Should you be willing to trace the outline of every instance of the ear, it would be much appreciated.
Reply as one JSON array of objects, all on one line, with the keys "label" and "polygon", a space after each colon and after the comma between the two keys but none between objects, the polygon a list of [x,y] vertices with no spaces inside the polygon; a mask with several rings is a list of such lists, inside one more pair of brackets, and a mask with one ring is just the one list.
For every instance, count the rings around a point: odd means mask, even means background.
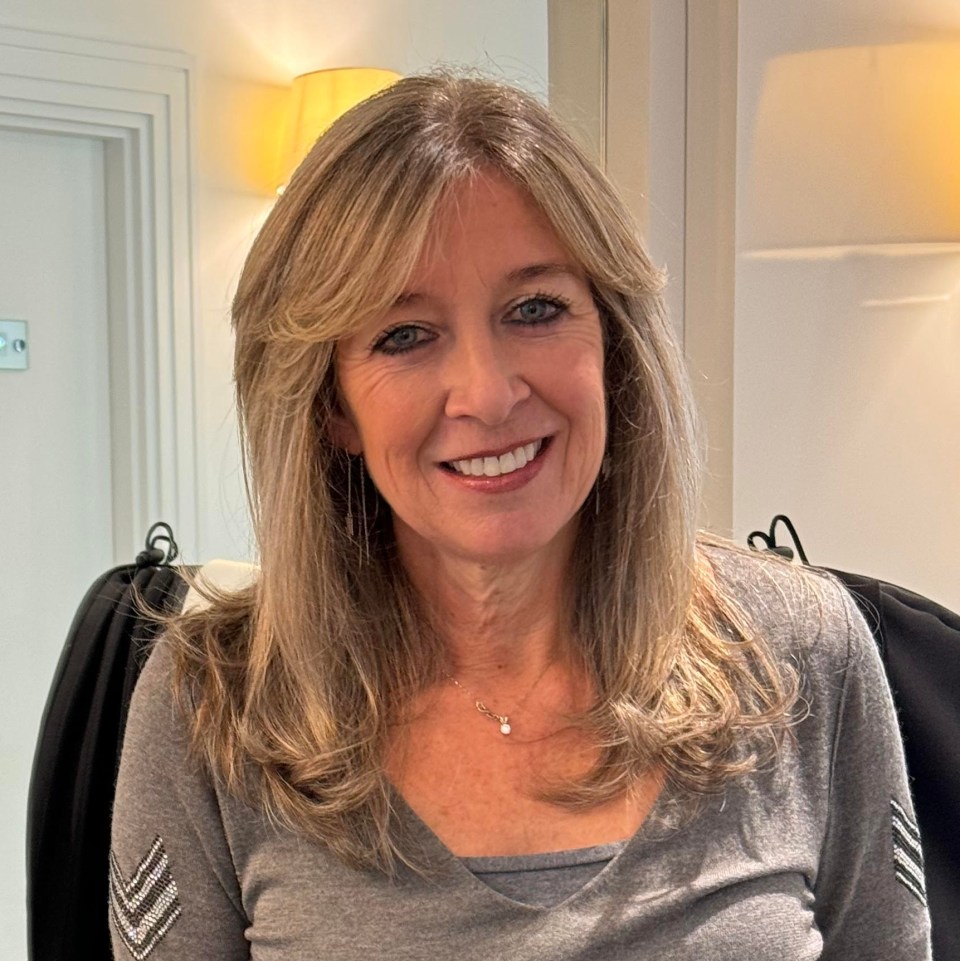
[{"label": "ear", "polygon": [[359,433],[352,419],[347,413],[338,410],[332,414],[329,424],[330,439],[334,445],[353,455],[362,454],[363,447]]}]

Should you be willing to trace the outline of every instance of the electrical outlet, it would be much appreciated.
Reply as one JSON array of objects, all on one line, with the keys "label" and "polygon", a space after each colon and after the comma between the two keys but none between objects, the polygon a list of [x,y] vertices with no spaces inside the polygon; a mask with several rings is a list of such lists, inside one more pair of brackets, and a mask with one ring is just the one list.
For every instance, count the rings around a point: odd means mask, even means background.
[{"label": "electrical outlet", "polygon": [[0,319],[0,370],[26,370],[29,365],[29,345],[26,321]]}]

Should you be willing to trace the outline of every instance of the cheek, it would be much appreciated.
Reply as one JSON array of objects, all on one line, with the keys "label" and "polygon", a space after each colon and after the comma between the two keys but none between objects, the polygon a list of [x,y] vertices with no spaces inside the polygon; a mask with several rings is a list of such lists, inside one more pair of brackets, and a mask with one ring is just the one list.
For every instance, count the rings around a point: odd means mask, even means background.
[{"label": "cheek", "polygon": [[366,459],[373,471],[379,470],[384,481],[398,481],[420,467],[420,458],[436,423],[435,406],[411,385],[403,389],[373,392],[362,400],[362,415],[359,421],[360,433]]},{"label": "cheek", "polygon": [[370,448],[380,448],[385,439],[396,433],[396,425],[404,420],[405,406],[402,392],[397,390],[389,377],[384,376],[379,371],[345,363],[339,374],[340,393],[348,413],[347,417],[367,455],[373,452]]},{"label": "cheek", "polygon": [[588,470],[591,474],[599,469],[606,450],[608,418],[602,378],[592,377],[583,384],[579,416],[579,443],[584,469]]},{"label": "cheek", "polygon": [[601,435],[605,434],[606,424],[606,395],[602,353],[597,348],[579,351],[576,355],[568,357],[565,363],[558,364],[557,369],[565,372],[559,386],[562,396],[568,396],[571,416],[579,416],[584,422],[585,426],[592,427]]}]

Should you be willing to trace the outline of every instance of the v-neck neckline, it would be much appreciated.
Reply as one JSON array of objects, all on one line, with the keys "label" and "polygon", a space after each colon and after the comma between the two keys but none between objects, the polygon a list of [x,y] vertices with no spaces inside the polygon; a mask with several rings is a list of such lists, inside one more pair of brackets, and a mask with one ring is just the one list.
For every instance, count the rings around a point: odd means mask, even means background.
[{"label": "v-neck neckline", "polygon": [[[550,905],[531,904],[515,899],[496,890],[471,871],[461,856],[455,854],[411,806],[395,786],[390,787],[396,811],[422,842],[424,852],[437,867],[447,869],[449,878],[465,889],[472,889],[477,895],[528,912],[543,914],[561,909],[582,898],[589,898],[594,890],[615,882],[624,862],[633,859],[634,854],[646,841],[659,839],[655,826],[659,823],[664,826],[666,813],[673,805],[674,798],[666,783],[661,788],[649,811],[634,834],[626,838],[622,848],[592,877],[582,886],[562,900]],[[672,834],[673,828],[665,827]]]}]

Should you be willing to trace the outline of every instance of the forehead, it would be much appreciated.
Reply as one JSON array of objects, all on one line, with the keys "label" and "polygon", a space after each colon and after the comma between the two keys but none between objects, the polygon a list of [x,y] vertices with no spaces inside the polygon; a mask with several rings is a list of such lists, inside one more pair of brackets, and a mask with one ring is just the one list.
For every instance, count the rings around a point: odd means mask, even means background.
[{"label": "forehead", "polygon": [[445,275],[469,265],[483,273],[511,273],[531,264],[559,264],[575,270],[576,262],[544,214],[526,192],[500,174],[481,172],[454,185],[438,205],[431,226],[408,285],[414,287],[443,279]]}]

